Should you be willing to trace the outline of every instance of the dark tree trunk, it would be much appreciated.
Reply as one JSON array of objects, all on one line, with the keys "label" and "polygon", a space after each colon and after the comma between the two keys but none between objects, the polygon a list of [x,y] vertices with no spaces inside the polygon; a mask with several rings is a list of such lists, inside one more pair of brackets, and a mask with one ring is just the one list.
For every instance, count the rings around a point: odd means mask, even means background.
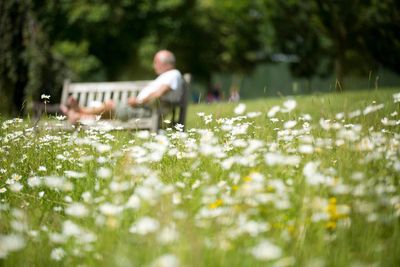
[{"label": "dark tree trunk", "polygon": [[28,70],[26,64],[25,64],[21,62],[17,67],[17,81],[16,81],[13,93],[12,100],[15,109],[17,113],[17,115],[22,115],[23,113],[23,107],[25,95],[24,93],[27,85],[27,74]]},{"label": "dark tree trunk", "polygon": [[23,114],[22,113],[25,91],[28,80],[28,64],[26,58],[26,51],[27,41],[24,32],[27,22],[28,10],[29,8],[27,3],[15,1],[9,6],[9,17],[7,18],[7,22],[12,24],[12,30],[9,34],[9,45],[12,50],[10,54],[14,63],[7,67],[8,70],[13,70],[10,79],[11,82],[10,87],[11,90],[10,95],[12,113],[19,115]]},{"label": "dark tree trunk", "polygon": [[335,59],[335,73],[336,75],[335,88],[337,92],[342,92],[344,89],[344,52],[340,51],[339,52]]}]

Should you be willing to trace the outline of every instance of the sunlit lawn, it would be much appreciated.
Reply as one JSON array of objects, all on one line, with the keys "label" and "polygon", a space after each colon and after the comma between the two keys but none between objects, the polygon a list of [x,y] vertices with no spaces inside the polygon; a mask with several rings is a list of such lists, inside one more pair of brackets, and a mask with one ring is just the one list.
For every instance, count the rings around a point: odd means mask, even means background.
[{"label": "sunlit lawn", "polygon": [[186,132],[168,130],[158,135],[145,132],[101,132],[94,130],[72,132],[33,130],[27,120],[3,120],[0,133],[0,265],[11,266],[400,266],[400,187],[400,100],[399,89],[263,99],[233,103],[190,105]]}]

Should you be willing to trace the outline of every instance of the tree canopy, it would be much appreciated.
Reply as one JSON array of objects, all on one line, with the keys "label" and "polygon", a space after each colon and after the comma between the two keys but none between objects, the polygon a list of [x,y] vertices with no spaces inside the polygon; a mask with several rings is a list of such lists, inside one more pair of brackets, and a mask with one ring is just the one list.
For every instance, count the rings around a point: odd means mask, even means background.
[{"label": "tree canopy", "polygon": [[288,1],[281,1],[265,0],[264,5],[267,16],[266,21],[272,24],[274,31],[274,48],[279,51],[296,55],[299,60],[291,65],[293,73],[301,77],[309,78],[315,75],[323,75],[329,72],[335,72],[339,90],[344,88],[343,78],[346,74],[355,73],[366,73],[377,68],[381,64],[399,73],[398,65],[394,61],[400,60],[399,39],[400,35],[399,10],[399,2],[394,0],[372,0],[336,1],[332,0]]},{"label": "tree canopy", "polygon": [[11,104],[11,110],[21,111],[26,100],[37,99],[43,93],[51,94],[57,99],[63,80],[67,78],[78,81],[135,79],[152,77],[151,63],[154,53],[159,49],[170,49],[177,54],[179,68],[184,72],[192,72],[199,81],[209,84],[212,73],[219,72],[242,74],[251,72],[260,61],[267,61],[279,53],[293,56],[290,69],[294,75],[310,79],[316,75],[335,73],[339,86],[344,89],[343,76],[349,73],[369,71],[383,65],[399,73],[400,41],[399,2],[394,0],[338,1],[329,0],[289,1],[258,0],[244,1],[195,0],[102,0],[94,1],[74,0],[70,1],[52,0],[0,1],[0,96]]}]

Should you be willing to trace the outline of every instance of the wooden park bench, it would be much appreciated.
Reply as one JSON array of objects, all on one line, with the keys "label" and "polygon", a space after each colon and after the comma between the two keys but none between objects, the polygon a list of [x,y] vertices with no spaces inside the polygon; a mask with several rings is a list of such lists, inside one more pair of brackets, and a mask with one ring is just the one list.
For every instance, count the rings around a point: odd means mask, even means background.
[{"label": "wooden park bench", "polygon": [[[148,129],[153,132],[158,131],[164,119],[168,119],[169,112],[171,115],[171,126],[178,124],[185,125],[186,116],[188,101],[188,94],[191,78],[191,74],[184,74],[183,91],[181,99],[177,103],[166,102],[159,99],[153,103],[138,108],[138,116],[127,121],[121,121],[114,119],[88,120],[81,120],[80,125],[85,128],[95,127],[104,129],[115,130],[125,129],[136,130]],[[152,81],[104,82],[82,83],[71,83],[65,80],[62,92],[61,103],[65,105],[69,96],[74,96],[78,101],[80,106],[87,107],[94,103],[99,102],[103,103],[104,101],[111,100],[115,101],[116,105],[126,103],[130,96],[137,96],[140,91]],[[43,122],[47,128],[73,128],[67,121]],[[36,115],[43,113],[45,107],[41,104],[34,107]],[[59,105],[46,106],[47,111],[57,111]]]}]

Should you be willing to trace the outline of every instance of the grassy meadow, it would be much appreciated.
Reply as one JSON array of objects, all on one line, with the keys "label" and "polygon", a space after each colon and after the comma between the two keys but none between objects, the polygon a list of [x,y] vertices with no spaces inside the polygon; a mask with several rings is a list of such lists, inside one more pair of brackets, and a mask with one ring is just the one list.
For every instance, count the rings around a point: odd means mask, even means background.
[{"label": "grassy meadow", "polygon": [[0,120],[0,266],[159,266],[167,267],[190,266],[400,266],[400,89],[381,90],[263,99],[233,103],[190,105],[186,132],[168,129],[161,133],[89,130],[72,132],[35,130],[28,119]]}]

